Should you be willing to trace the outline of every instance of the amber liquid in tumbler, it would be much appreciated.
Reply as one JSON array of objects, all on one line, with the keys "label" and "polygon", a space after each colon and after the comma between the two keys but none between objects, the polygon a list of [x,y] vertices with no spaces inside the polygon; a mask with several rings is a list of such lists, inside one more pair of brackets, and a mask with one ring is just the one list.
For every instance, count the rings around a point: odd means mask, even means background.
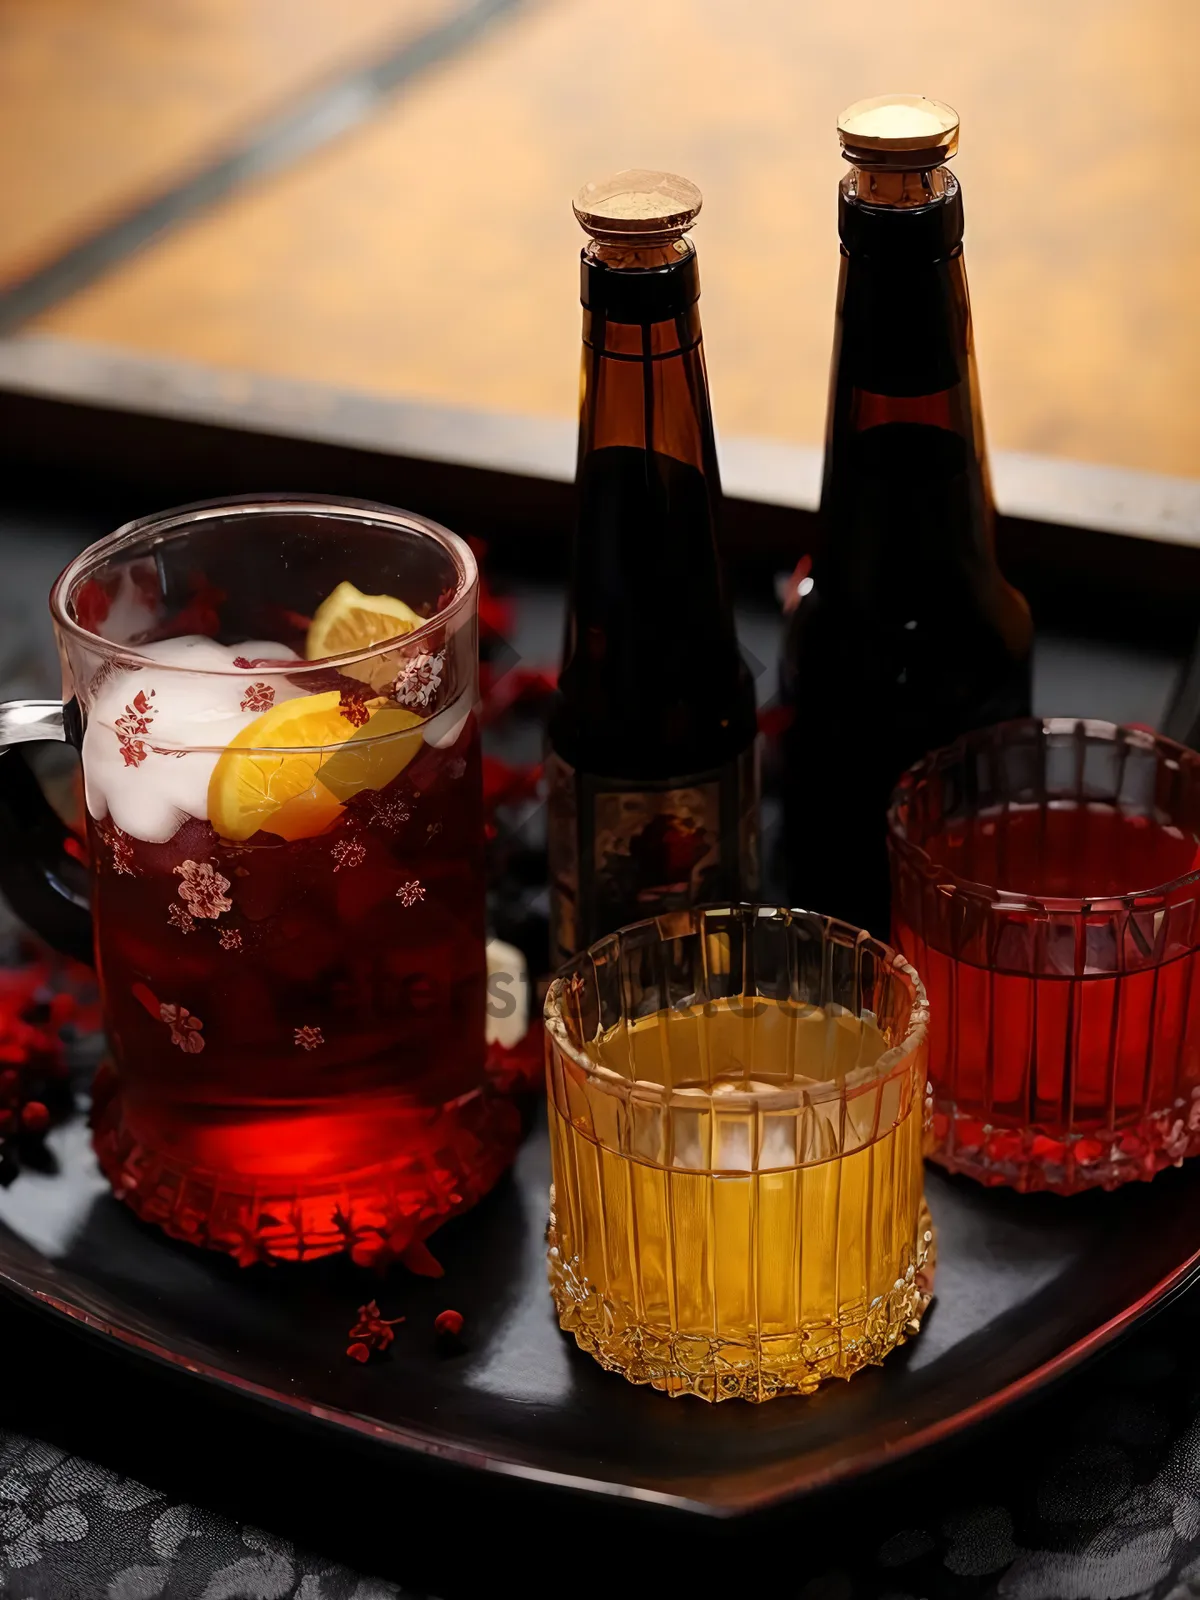
[{"label": "amber liquid in tumbler", "polygon": [[583,388],[577,480],[578,513],[559,694],[549,725],[551,939],[554,964],[623,924],[701,902],[752,896],[757,883],[756,713],[753,684],[740,654],[717,541],[720,493],[697,302],[699,289],[694,250],[682,240],[676,247],[620,254],[618,265],[594,245],[583,254]]},{"label": "amber liquid in tumbler", "polygon": [[839,211],[842,253],[821,508],[821,544],[808,587],[792,613],[784,655],[782,687],[794,713],[786,745],[785,815],[790,900],[887,936],[889,903],[885,816],[892,784],[912,762],[970,729],[1029,713],[1031,624],[1025,600],[1003,579],[994,555],[994,517],[979,402],[962,240],[962,198],[954,177],[944,167],[924,178],[923,204],[889,206],[853,172],[842,182]]},{"label": "amber liquid in tumbler", "polygon": [[[689,1147],[687,1113],[677,1113],[674,1166],[637,1159],[600,1146],[551,1103],[550,1125],[554,1179],[559,1312],[604,1365],[677,1394],[711,1381],[687,1379],[687,1368],[725,1370],[744,1398],[761,1399],[787,1388],[808,1392],[827,1376],[847,1376],[898,1343],[908,1322],[912,1279],[924,1259],[922,1143],[924,1103],[911,1092],[892,1126],[842,1157],[762,1171],[736,1170],[749,1164],[749,1124],[713,1151],[707,1171],[701,1146]],[[716,1098],[731,1090],[827,1084],[876,1061],[889,1045],[873,1022],[809,1007],[800,1023],[793,1008],[762,1000],[712,1003],[693,1015],[661,1010],[596,1046],[597,1058],[621,1076],[661,1084],[667,1058],[673,1087]],[[637,1378],[629,1352],[636,1346],[636,1362],[657,1375]],[[743,1066],[713,1073],[713,1062],[742,1062]],[[603,1315],[595,1308],[595,1285],[603,1285]]]}]

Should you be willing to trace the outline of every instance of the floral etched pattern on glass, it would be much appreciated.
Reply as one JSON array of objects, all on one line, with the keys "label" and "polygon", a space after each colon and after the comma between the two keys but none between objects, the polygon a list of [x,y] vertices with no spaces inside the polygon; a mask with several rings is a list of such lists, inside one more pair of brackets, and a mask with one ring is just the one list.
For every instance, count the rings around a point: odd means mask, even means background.
[{"label": "floral etched pattern on glass", "polygon": [[605,1367],[672,1395],[758,1400],[815,1389],[821,1380],[877,1363],[917,1328],[930,1295],[932,1229],[923,1199],[922,1141],[926,1115],[926,1006],[920,981],[906,962],[859,930],[809,913],[756,906],[674,913],[625,929],[595,944],[553,981],[545,1004],[553,1175],[548,1273],[561,1326]]},{"label": "floral etched pattern on glass", "polygon": [[[270,1256],[295,1260],[345,1250],[364,1263],[397,1256],[490,1187],[515,1152],[518,1114],[486,1087],[482,789],[477,703],[477,572],[469,547],[436,525],[383,506],[270,497],[182,509],[130,525],[81,555],[58,580],[52,599],[68,699],[80,713],[97,953],[112,1060],[95,1097],[95,1144],[103,1170],[127,1203],[174,1234],[251,1261]],[[379,626],[358,645],[344,643],[358,606]],[[320,647],[322,615],[344,629],[336,652]]]},{"label": "floral etched pattern on glass", "polygon": [[974,733],[919,763],[900,781],[890,811],[893,941],[919,969],[931,999],[930,1072],[935,1097],[932,1157],[989,1184],[1064,1192],[1148,1178],[1200,1148],[1200,755],[1145,730],[1071,719],[1030,719]]}]

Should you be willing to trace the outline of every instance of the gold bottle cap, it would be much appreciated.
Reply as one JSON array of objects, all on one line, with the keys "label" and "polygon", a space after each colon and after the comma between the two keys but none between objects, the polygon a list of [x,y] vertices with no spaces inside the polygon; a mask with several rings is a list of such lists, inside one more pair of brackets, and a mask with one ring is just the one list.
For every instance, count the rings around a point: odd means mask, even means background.
[{"label": "gold bottle cap", "polygon": [[925,170],[938,166],[955,154],[958,145],[959,121],[957,113],[944,103],[914,95],[886,95],[858,101],[841,113],[837,123],[844,157],[858,167]]},{"label": "gold bottle cap", "polygon": [[702,207],[702,194],[695,184],[684,178],[670,173],[641,169],[626,169],[601,182],[585,184],[573,201],[574,214],[588,235],[603,243],[627,242],[642,245],[666,245],[689,231]]}]

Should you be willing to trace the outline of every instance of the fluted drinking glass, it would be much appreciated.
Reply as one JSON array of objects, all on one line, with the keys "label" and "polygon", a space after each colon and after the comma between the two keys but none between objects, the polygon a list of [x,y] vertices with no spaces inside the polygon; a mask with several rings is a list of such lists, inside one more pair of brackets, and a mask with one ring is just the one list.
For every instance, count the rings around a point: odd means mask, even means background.
[{"label": "fluted drinking glass", "polygon": [[560,1323],[603,1366],[670,1394],[761,1401],[875,1364],[918,1327],[929,1296],[932,1230],[923,1199],[922,1139],[926,1112],[926,1004],[917,973],[892,950],[846,924],[801,911],[739,906],[674,913],[620,930],[577,957],[551,984],[545,1010],[553,1172],[548,1273]]},{"label": "fluted drinking glass", "polygon": [[929,993],[934,1160],[987,1183],[1066,1192],[1148,1178],[1200,1148],[1200,755],[1142,729],[1071,719],[1027,719],[970,734],[911,768],[895,791],[889,816],[894,944],[918,967]]}]

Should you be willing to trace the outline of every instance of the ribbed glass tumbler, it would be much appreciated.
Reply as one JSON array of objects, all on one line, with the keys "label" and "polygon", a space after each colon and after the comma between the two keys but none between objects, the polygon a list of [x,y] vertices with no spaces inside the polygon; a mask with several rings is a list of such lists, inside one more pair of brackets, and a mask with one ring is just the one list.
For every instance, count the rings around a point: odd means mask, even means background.
[{"label": "ribbed glass tumbler", "polygon": [[1146,1179],[1200,1147],[1200,755],[1144,730],[1070,719],[1031,719],[976,732],[931,755],[907,773],[894,794],[890,817],[893,941],[921,973],[931,999],[930,1074],[934,1092],[934,1160],[987,1183],[1067,1193]]},{"label": "ribbed glass tumbler", "polygon": [[627,928],[595,944],[553,980],[545,1005],[553,1173],[548,1273],[560,1323],[603,1366],[670,1394],[756,1401],[813,1390],[824,1377],[849,1377],[916,1332],[929,1298],[933,1234],[923,1198],[922,1140],[926,1117],[926,1005],[917,973],[890,949],[847,925],[805,912],[742,906],[674,913]]}]

